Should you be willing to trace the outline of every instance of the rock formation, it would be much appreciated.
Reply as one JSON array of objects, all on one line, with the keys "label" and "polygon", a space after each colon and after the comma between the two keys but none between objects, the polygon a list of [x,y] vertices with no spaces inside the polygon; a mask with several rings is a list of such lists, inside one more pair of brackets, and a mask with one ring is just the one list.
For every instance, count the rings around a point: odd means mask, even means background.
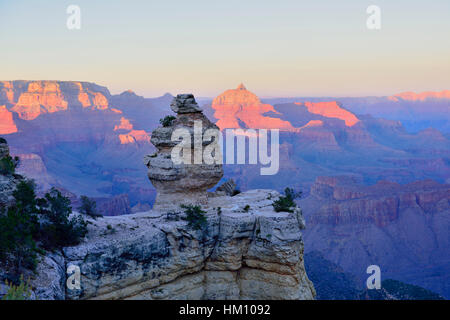
[{"label": "rock formation", "polygon": [[[210,207],[205,207],[207,222],[204,230],[196,230],[190,227],[186,221],[160,211],[153,211],[123,216],[101,218],[90,222],[88,239],[77,247],[64,248],[65,265],[78,265],[81,270],[81,290],[66,290],[66,299],[313,299],[315,291],[304,270],[301,231],[303,224],[302,217],[296,213],[274,213],[270,198],[277,199],[278,193],[267,190],[254,190],[232,197],[217,197],[210,199]],[[249,213],[242,210],[247,204],[252,205]],[[217,207],[222,207],[219,214]]]},{"label": "rock formation", "polygon": [[245,85],[241,84],[235,89],[231,89],[226,91],[214,99],[211,106],[215,110],[214,117],[218,120],[216,124],[222,130],[228,128],[240,128],[244,127],[256,129],[277,129],[289,131],[296,129],[287,121],[265,115],[265,113],[279,114],[272,105],[262,103],[256,95],[246,89]]},{"label": "rock formation", "polygon": [[[182,203],[194,203],[207,204],[208,198],[206,191],[216,185],[223,175],[222,163],[205,164],[205,160],[202,156],[201,163],[194,164],[194,145],[199,144],[202,148],[211,144],[219,144],[214,138],[209,141],[203,141],[203,134],[210,129],[214,129],[218,130],[218,127],[207,118],[197,104],[193,95],[189,94],[182,94],[174,98],[170,108],[177,114],[176,119],[168,126],[159,127],[152,132],[151,139],[152,144],[159,150],[155,153],[144,158],[145,165],[149,168],[148,173],[149,178],[157,190],[157,196],[154,207],[156,209],[167,208],[173,206],[178,206]],[[178,138],[172,140],[172,135],[176,129],[185,129],[189,132],[191,139],[190,143],[191,163],[174,164],[171,153],[174,147],[181,142]],[[201,132],[199,137],[194,131],[194,123],[201,124]],[[201,141],[195,141],[197,136]]]}]

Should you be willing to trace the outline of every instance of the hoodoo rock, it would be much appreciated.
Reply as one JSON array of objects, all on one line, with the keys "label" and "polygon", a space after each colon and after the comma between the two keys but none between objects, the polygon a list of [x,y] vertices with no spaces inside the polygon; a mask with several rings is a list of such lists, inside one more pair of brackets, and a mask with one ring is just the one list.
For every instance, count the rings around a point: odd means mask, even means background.
[{"label": "hoodoo rock", "polygon": [[[157,197],[155,203],[154,208],[167,208],[179,205],[183,203],[194,203],[205,204],[208,200],[208,195],[206,191],[216,185],[223,175],[222,163],[207,164],[202,156],[201,163],[194,163],[194,147],[198,142],[194,141],[195,139],[202,138],[205,132],[210,129],[219,129],[203,113],[192,94],[181,94],[174,98],[171,104],[172,110],[177,113],[176,119],[172,121],[170,125],[157,128],[152,133],[151,138],[151,142],[158,150],[155,154],[145,156],[144,161],[145,165],[149,168],[148,173],[149,178],[157,190]],[[186,129],[191,138],[190,147],[191,153],[191,163],[187,163],[175,164],[172,158],[172,149],[177,145],[182,142],[174,132],[178,129]],[[200,141],[201,148],[211,144],[218,144],[218,141],[212,139],[209,141]],[[194,133],[194,126],[200,128],[201,132]]]},{"label": "hoodoo rock", "polygon": [[191,94],[181,94],[174,98],[170,106],[173,111],[178,114],[193,113],[199,112],[203,111],[201,109],[196,102],[194,96]]}]

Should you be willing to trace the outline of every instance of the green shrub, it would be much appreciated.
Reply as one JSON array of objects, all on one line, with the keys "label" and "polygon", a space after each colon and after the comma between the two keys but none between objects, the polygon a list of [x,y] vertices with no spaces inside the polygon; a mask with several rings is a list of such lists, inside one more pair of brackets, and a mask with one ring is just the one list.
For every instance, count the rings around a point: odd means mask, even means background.
[{"label": "green shrub", "polygon": [[34,239],[38,229],[38,225],[36,217],[26,213],[20,205],[9,207],[6,214],[0,215],[0,261],[12,267],[13,272],[18,273],[25,269],[29,269],[34,270],[37,264],[37,246]]},{"label": "green shrub", "polygon": [[15,170],[18,164],[18,159],[16,156],[14,160],[11,156],[8,155],[0,159],[0,174],[6,175],[10,175],[15,173]]},{"label": "green shrub", "polygon": [[36,198],[35,190],[36,186],[33,180],[24,180],[19,183],[16,187],[12,194],[15,200],[16,205],[21,207],[24,213],[32,215],[36,215],[38,211],[37,205],[40,200]]},{"label": "green shrub", "polygon": [[284,192],[286,196],[280,196],[278,200],[274,201],[272,204],[273,207],[276,212],[293,212],[293,208],[296,207],[295,199],[300,197],[302,193],[301,192],[295,193],[293,189],[291,188],[286,188]]},{"label": "green shrub", "polygon": [[0,137],[0,143],[4,143],[7,144],[7,140],[2,137]]},{"label": "green shrub", "polygon": [[98,217],[102,217],[102,215],[96,211],[96,202],[84,195],[80,197],[81,202],[81,206],[78,208],[80,212],[81,213],[89,216],[95,219]]},{"label": "green shrub", "polygon": [[186,213],[186,218],[185,218],[188,222],[188,226],[192,227],[195,230],[205,229],[207,222],[206,216],[204,215],[206,212],[202,210],[200,206],[198,205],[181,205],[181,208],[183,208],[185,213]]},{"label": "green shrub", "polygon": [[247,204],[243,209],[244,212],[249,212],[250,208],[249,204],[248,206]]},{"label": "green shrub", "polygon": [[168,127],[172,125],[173,121],[177,118],[175,117],[170,115],[165,117],[164,118],[159,120],[161,125],[164,127]]},{"label": "green shrub", "polygon": [[37,263],[37,253],[44,253],[42,248],[53,249],[78,244],[87,232],[87,225],[81,216],[69,218],[71,213],[70,200],[54,188],[42,198],[36,198],[34,182],[30,181],[21,181],[17,186],[13,194],[15,205],[8,207],[6,214],[0,214],[0,262],[5,263],[12,268],[15,274],[19,274],[24,269],[34,270]]},{"label": "green shrub", "polygon": [[6,281],[5,284],[10,287],[9,288],[7,292],[2,298],[2,300],[29,300],[31,296],[32,292],[31,291],[31,287],[28,280],[26,283],[23,278],[23,274],[20,277],[20,284],[18,285],[14,285],[13,283]]},{"label": "green shrub", "polygon": [[87,232],[87,224],[81,216],[69,218],[72,211],[69,198],[63,196],[59,190],[52,188],[50,192],[45,194],[45,201],[40,202],[40,212],[45,218],[45,222],[41,224],[41,231],[40,238],[45,249],[52,249],[60,247],[76,245],[80,243],[81,239],[84,238]]}]

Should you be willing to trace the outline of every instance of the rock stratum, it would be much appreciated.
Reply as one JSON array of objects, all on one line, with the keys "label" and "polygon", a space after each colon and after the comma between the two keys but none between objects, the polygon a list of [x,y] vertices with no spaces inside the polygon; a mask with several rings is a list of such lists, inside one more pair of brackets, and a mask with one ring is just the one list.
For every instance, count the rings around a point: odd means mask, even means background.
[{"label": "rock stratum", "polygon": [[[206,212],[207,223],[204,231],[191,229],[180,211],[178,219],[172,214],[154,210],[125,216],[107,217],[90,221],[88,237],[81,245],[63,249],[63,264],[80,266],[81,271],[81,290],[66,290],[65,299],[313,299],[315,295],[314,287],[307,277],[304,267],[302,233],[304,226],[303,218],[297,213],[275,213],[268,198],[276,198],[278,193],[268,190],[252,190],[233,197],[220,196],[210,199],[208,206],[202,207]],[[243,209],[247,204],[251,204],[251,210],[245,213]],[[60,274],[62,283],[66,276]],[[221,207],[221,214],[218,213],[217,207]]]}]

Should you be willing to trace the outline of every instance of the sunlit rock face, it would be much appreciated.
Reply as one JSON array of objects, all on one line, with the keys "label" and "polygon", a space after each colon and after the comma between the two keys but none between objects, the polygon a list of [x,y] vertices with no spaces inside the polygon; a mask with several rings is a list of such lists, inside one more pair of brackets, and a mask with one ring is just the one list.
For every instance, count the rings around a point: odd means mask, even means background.
[{"label": "sunlit rock face", "polygon": [[121,144],[124,145],[129,144],[150,143],[150,137],[145,130],[136,130],[128,118],[121,117],[119,124],[114,127],[114,131],[118,131],[122,133],[118,136]]},{"label": "sunlit rock face", "polygon": [[430,99],[445,99],[450,100],[450,90],[444,90],[440,92],[434,92],[430,91],[418,93],[412,92],[405,92],[391,96],[390,95],[389,100],[397,102],[402,100],[411,101],[424,101]]},{"label": "sunlit rock face", "polygon": [[336,101],[329,102],[321,102],[313,103],[315,102],[295,103],[306,107],[310,113],[317,114],[329,118],[335,118],[339,119],[344,120],[346,125],[350,127],[354,125],[359,122],[358,118],[350,112],[340,107]]},{"label": "sunlit rock face", "polygon": [[[182,203],[207,203],[207,195],[206,191],[216,185],[223,175],[222,164],[207,164],[202,156],[198,164],[194,163],[194,123],[201,124],[200,140],[208,129],[213,129],[218,130],[218,127],[209,120],[202,112],[198,106],[193,95],[189,94],[182,94],[174,98],[171,104],[172,110],[178,114],[170,126],[163,127],[159,127],[152,132],[151,137],[151,143],[159,150],[155,154],[146,156],[143,161],[148,168],[148,177],[157,190],[157,196],[154,208],[158,208],[178,206]],[[191,159],[190,164],[176,164],[172,159],[172,149],[182,141],[177,137],[172,141],[172,135],[176,129],[184,129],[189,132],[191,141],[187,143],[190,145]],[[214,139],[207,141],[200,142],[203,148],[207,146],[211,148],[218,147],[218,141]]]},{"label": "sunlit rock face", "polygon": [[27,91],[19,95],[17,102],[12,110],[18,113],[19,117],[25,120],[32,120],[39,116],[42,113],[51,113],[67,109],[68,104],[62,94],[58,83],[54,82],[30,82]]},{"label": "sunlit rock face", "polygon": [[257,96],[251,92],[247,90],[245,86],[242,84],[235,89],[228,90],[215,98],[212,103],[212,108],[215,110],[214,117],[219,120],[215,123],[221,130],[229,128],[238,128],[267,129],[277,129],[290,131],[295,129],[288,121],[286,121],[263,114],[268,113],[279,114],[270,104],[263,104]]},{"label": "sunlit rock face", "polygon": [[148,143],[150,142],[150,138],[146,131],[144,130],[132,130],[128,132],[129,133],[119,135],[119,139],[121,144],[125,144],[144,143]]},{"label": "sunlit rock face", "polygon": [[130,120],[127,119],[121,116],[120,123],[114,127],[114,131],[123,130],[131,130],[133,129],[133,125],[131,124]]},{"label": "sunlit rock face", "polygon": [[0,106],[0,134],[9,134],[17,132],[17,127],[13,119],[13,114],[9,111],[7,110],[6,106],[2,105],[4,106]]},{"label": "sunlit rock face", "polygon": [[21,119],[26,120],[34,120],[42,114],[63,111],[79,106],[83,108],[89,108],[97,110],[104,110],[109,108],[108,98],[105,94],[109,96],[109,92],[103,88],[94,84],[89,83],[57,81],[16,81],[6,82],[0,82],[0,102],[8,104],[11,108],[10,110],[16,112]]}]

